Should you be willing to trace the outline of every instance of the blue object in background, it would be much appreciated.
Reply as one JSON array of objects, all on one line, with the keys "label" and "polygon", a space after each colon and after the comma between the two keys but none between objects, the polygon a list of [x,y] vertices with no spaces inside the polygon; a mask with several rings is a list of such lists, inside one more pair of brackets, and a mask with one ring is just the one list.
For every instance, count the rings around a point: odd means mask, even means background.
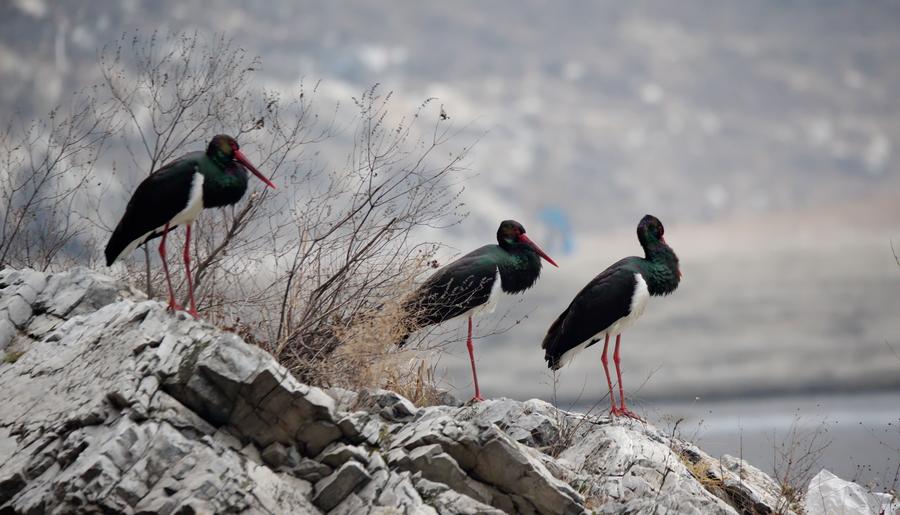
[{"label": "blue object in background", "polygon": [[548,252],[554,252],[566,255],[571,254],[574,250],[574,240],[572,228],[568,215],[563,209],[555,206],[548,206],[540,210],[539,214],[539,218],[543,224],[547,227],[548,233],[545,242]]}]

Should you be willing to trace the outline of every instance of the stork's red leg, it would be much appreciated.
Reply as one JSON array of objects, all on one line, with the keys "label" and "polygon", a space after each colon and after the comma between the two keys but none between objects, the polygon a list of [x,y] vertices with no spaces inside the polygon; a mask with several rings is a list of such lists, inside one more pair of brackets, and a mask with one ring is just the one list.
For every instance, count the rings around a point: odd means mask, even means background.
[{"label": "stork's red leg", "polygon": [[627,409],[625,402],[622,379],[620,368],[620,353],[619,355],[621,335],[620,333],[616,338],[614,354],[613,358],[617,374],[620,396],[620,407],[618,410],[618,415],[624,416],[638,420],[643,421],[639,416]]},{"label": "stork's red leg", "polygon": [[167,235],[169,228],[169,224],[167,223],[164,228],[160,245],[158,249],[161,257],[169,294],[169,302],[168,309],[172,311],[182,309],[176,302],[175,300],[166,258],[166,246],[165,246]]},{"label": "stork's red leg", "polygon": [[472,400],[479,401],[485,400],[481,397],[479,387],[477,376],[474,354],[474,351],[472,337],[472,319],[470,315],[468,318],[468,326],[467,347],[470,359],[472,369],[475,392],[475,395]]},{"label": "stork's red leg", "polygon": [[615,402],[615,398],[610,374],[608,368],[607,350],[609,342],[609,335],[606,334],[601,360],[605,373],[608,386],[611,405],[611,409],[610,413],[617,416],[618,412]]},{"label": "stork's red leg", "polygon": [[189,296],[190,308],[187,312],[195,318],[199,318],[196,308],[193,289],[190,261],[191,226],[189,222],[186,226],[186,237],[183,255],[185,267],[185,273],[187,281]]}]

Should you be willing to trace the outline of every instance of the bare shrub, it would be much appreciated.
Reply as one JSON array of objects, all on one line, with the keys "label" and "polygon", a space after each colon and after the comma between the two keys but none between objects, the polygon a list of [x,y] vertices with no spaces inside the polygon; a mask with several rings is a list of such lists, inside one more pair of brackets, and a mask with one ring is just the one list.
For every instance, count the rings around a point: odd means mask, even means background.
[{"label": "bare shrub", "polygon": [[[307,203],[295,215],[299,235],[278,252],[291,257],[285,264],[277,330],[273,337],[275,355],[287,358],[293,370],[303,379],[315,382],[318,372],[337,347],[357,332],[348,329],[357,323],[386,325],[383,318],[373,315],[405,297],[412,288],[413,279],[426,270],[437,247],[430,243],[418,243],[412,237],[414,230],[421,227],[438,227],[456,223],[465,215],[456,186],[461,179],[466,148],[441,157],[437,154],[447,147],[453,132],[448,123],[439,116],[423,121],[425,112],[435,111],[431,101],[427,100],[410,116],[390,122],[391,94],[381,95],[373,87],[354,101],[358,111],[345,173],[332,175],[313,197],[317,201]],[[379,346],[396,343],[399,334],[394,326],[379,342]],[[395,324],[404,317],[397,312],[391,321]]]},{"label": "bare shrub", "polygon": [[[551,403],[556,409],[556,422],[559,430],[554,441],[550,442],[547,447],[541,450],[552,457],[557,458],[579,438],[583,436],[583,430],[593,424],[604,422],[611,422],[610,418],[603,419],[599,414],[608,401],[608,394],[594,402],[587,410],[582,413],[571,412],[580,401],[584,393],[586,385],[583,385],[579,394],[570,404],[567,408],[563,409],[560,405],[558,397],[559,371],[554,370],[547,372],[552,388]],[[586,422],[589,426],[583,426]]]},{"label": "bare shrub", "polygon": [[[412,233],[418,228],[450,226],[466,215],[459,197],[466,148],[454,148],[449,144],[457,132],[429,98],[407,115],[398,116],[392,93],[382,94],[376,85],[354,99],[351,117],[338,105],[323,116],[315,104],[318,86],[287,92],[260,91],[247,85],[260,63],[221,37],[205,42],[195,34],[161,37],[154,33],[148,38],[125,36],[100,59],[105,83],[125,129],[122,133],[133,167],[148,173],[180,153],[202,147],[214,133],[234,134],[258,168],[276,179],[279,191],[252,190],[237,204],[202,216],[195,224],[195,266],[192,271],[202,316],[233,328],[272,352],[306,382],[335,384],[336,367],[345,371],[355,363],[373,365],[350,357],[346,348],[337,363],[325,363],[339,347],[360,337],[362,327],[383,332],[376,346],[383,355],[394,330],[378,312],[403,296],[426,267],[436,245],[417,242]],[[145,289],[152,295],[160,271],[149,264],[157,258],[144,250]],[[392,382],[384,375],[357,370],[355,377],[370,377],[379,387]],[[121,190],[125,196],[142,177],[137,177]],[[345,155],[337,166],[328,163],[328,156]],[[358,345],[358,352],[369,357],[375,350]],[[182,243],[180,230],[174,234],[174,245]],[[183,272],[177,271],[176,284],[183,284]]]},{"label": "bare shrub", "polygon": [[[261,63],[223,36],[206,38],[196,33],[166,35],[127,33],[100,54],[101,84],[83,95],[84,105],[64,119],[56,115],[23,131],[11,126],[2,135],[3,169],[0,263],[43,268],[63,265],[61,250],[72,246],[71,261],[97,266],[103,245],[139,181],[182,153],[202,149],[215,133],[235,135],[248,157],[279,186],[276,192],[253,185],[239,204],[206,212],[193,224],[193,276],[200,314],[272,352],[303,380],[312,383],[394,387],[425,403],[434,370],[413,352],[392,356],[395,330],[391,313],[428,265],[437,245],[421,242],[416,230],[454,225],[466,215],[461,196],[467,150],[453,141],[460,133],[431,99],[409,109],[375,86],[353,99],[350,106],[318,106],[320,84],[268,91],[253,85]],[[154,244],[109,270],[154,296],[162,279]],[[171,266],[174,287],[183,291],[186,282],[183,267]],[[172,247],[183,245],[184,230],[169,235]],[[84,213],[83,220],[70,212]]]},{"label": "bare shrub", "polygon": [[434,355],[430,349],[420,350],[409,348],[397,349],[396,342],[401,333],[402,318],[406,315],[401,303],[395,298],[376,309],[364,314],[358,314],[351,326],[335,329],[335,341],[340,342],[328,358],[313,363],[315,371],[307,371],[306,375],[316,375],[326,386],[338,386],[354,390],[365,388],[384,388],[399,393],[419,406],[437,404],[442,393],[437,387],[438,382],[433,361]]},{"label": "bare shrub", "polygon": [[11,121],[0,133],[0,266],[27,267],[43,270],[64,267],[77,262],[81,247],[93,245],[85,212],[81,209],[97,160],[110,134],[109,127],[110,115],[92,96],[81,95],[70,109],[52,109],[46,117],[27,124]]},{"label": "bare shrub", "polygon": [[774,478],[779,485],[781,497],[777,509],[778,513],[801,510],[806,487],[816,471],[822,468],[819,463],[820,456],[830,444],[830,440],[824,440],[828,429],[824,421],[820,426],[807,430],[803,430],[800,425],[800,416],[797,414],[786,436],[779,441],[773,441],[773,462]]}]

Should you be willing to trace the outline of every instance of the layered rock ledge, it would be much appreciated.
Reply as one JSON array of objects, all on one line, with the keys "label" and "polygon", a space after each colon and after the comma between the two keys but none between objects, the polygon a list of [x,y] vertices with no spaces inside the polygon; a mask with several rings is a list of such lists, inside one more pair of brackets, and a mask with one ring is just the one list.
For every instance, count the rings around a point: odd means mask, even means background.
[{"label": "layered rock ledge", "polygon": [[425,514],[528,513],[554,514],[605,513],[766,513],[788,511],[772,478],[735,457],[712,458],[691,444],[642,423],[563,412],[542,401],[491,400],[472,405],[419,407],[391,391],[325,390],[299,383],[266,352],[200,320],[166,312],[163,306],[102,275],[82,268],[55,274],[6,269],[0,277],[0,513],[120,512],[125,513],[421,513]]}]

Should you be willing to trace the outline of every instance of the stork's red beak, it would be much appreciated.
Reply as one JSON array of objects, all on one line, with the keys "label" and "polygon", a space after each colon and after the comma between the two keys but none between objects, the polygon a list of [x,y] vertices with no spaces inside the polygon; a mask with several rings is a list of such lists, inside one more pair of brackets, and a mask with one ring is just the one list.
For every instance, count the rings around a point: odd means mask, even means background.
[{"label": "stork's red beak", "polygon": [[541,249],[523,233],[519,235],[519,241],[531,247],[540,257],[544,259],[552,265],[558,268],[558,265]]},{"label": "stork's red beak", "polygon": [[240,150],[234,150],[235,159],[239,162],[261,180],[269,187],[276,189],[276,186],[259,171],[255,168],[243,154]]}]

